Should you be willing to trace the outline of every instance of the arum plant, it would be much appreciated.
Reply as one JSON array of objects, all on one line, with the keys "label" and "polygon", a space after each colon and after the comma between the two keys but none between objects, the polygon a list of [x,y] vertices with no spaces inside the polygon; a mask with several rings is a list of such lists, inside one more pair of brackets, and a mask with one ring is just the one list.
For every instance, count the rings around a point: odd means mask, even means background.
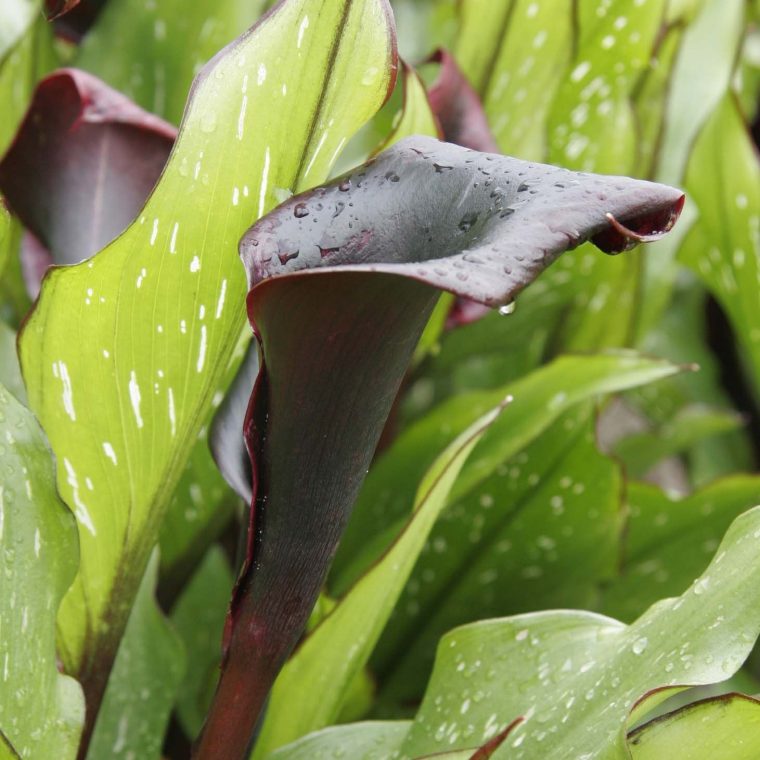
[{"label": "arum plant", "polygon": [[[578,172],[496,154],[488,114],[479,106],[477,76],[467,79],[446,50],[433,55],[440,77],[429,93],[410,66],[403,67],[407,102],[385,151],[330,182],[327,178],[350,137],[377,113],[395,87],[399,63],[392,15],[387,0],[282,0],[199,71],[178,130],[77,68],[59,70],[40,84],[10,149],[0,163],[0,186],[17,218],[10,222],[0,207],[0,246],[24,223],[30,233],[22,249],[29,288],[38,298],[18,338],[30,413],[3,392],[1,401],[28,432],[32,453],[12,449],[14,466],[38,469],[41,501],[26,522],[14,512],[13,519],[34,546],[32,517],[45,526],[41,539],[55,548],[48,565],[61,568],[46,609],[29,608],[46,626],[38,672],[43,683],[46,730],[38,734],[0,712],[3,747],[21,756],[56,745],[83,758],[129,746],[118,689],[163,660],[165,683],[153,693],[149,755],[154,753],[184,662],[177,640],[152,602],[159,536],[181,508],[185,479],[189,503],[199,501],[198,463],[212,409],[227,394],[211,433],[217,463],[247,506],[242,555],[224,629],[218,684],[194,750],[198,758],[248,758],[270,694],[277,708],[299,672],[313,672],[315,647],[329,639],[351,641],[340,623],[367,610],[367,594],[379,597],[364,632],[347,653],[343,679],[361,671],[447,498],[463,499],[498,457],[517,454],[517,438],[477,454],[492,429],[509,438],[495,417],[523,414],[522,446],[530,444],[576,402],[671,373],[674,368],[640,359],[603,357],[598,364],[569,361],[531,379],[541,391],[531,394],[495,392],[455,432],[414,468],[416,478],[431,465],[413,499],[415,515],[401,535],[384,534],[382,561],[352,586],[321,633],[299,649],[306,628],[404,379],[442,293],[509,314],[518,296],[564,253],[588,241],[610,254],[666,235],[680,214],[685,196],[672,187],[621,177]],[[478,750],[484,758],[522,730],[521,706],[507,702]],[[56,459],[58,492],[77,520],[78,547],[44,465],[48,454],[31,412],[38,417]],[[608,728],[612,737],[647,683],[633,681]],[[25,631],[28,623],[10,602],[1,610],[3,630]],[[256,341],[229,392],[238,347],[250,339],[245,310]],[[638,632],[578,615],[579,627],[612,627],[621,642]],[[342,696],[333,689],[324,714],[302,722],[308,729],[334,714]],[[261,754],[277,747],[278,724],[264,723]],[[51,18],[79,5],[71,0],[46,4]],[[526,343],[541,319],[519,323],[519,340]],[[572,367],[569,393],[558,391],[563,367]],[[129,662],[160,641],[139,670]],[[208,520],[186,540],[202,545]],[[404,134],[421,130],[442,135],[448,142]],[[433,752],[432,744],[410,740],[414,752]],[[24,682],[17,661],[5,680]],[[65,677],[53,668],[57,652]]]},{"label": "arum plant", "polygon": [[357,170],[289,200],[254,225],[241,240],[241,255],[249,278],[248,315],[261,347],[261,366],[246,418],[245,441],[252,460],[253,488],[246,558],[232,601],[226,629],[222,670],[216,696],[197,749],[200,757],[244,757],[274,679],[297,642],[320,589],[411,356],[441,289],[493,306],[505,306],[564,251],[590,239],[606,252],[618,252],[668,232],[683,205],[683,193],[668,187],[620,178],[576,174],[562,169],[474,151],[423,138],[407,138]]}]

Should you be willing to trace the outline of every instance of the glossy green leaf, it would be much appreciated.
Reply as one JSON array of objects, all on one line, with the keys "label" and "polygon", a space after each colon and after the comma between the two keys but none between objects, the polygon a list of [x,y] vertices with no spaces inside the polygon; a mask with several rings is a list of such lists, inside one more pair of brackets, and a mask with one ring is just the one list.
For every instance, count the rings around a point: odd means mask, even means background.
[{"label": "glossy green leaf", "polygon": [[449,504],[429,538],[372,659],[372,669],[379,682],[379,697],[385,705],[409,704],[420,698],[431,672],[437,641],[451,628],[477,620],[557,607],[594,608],[598,584],[615,576],[619,555],[619,536],[623,525],[621,472],[616,464],[599,453],[595,444],[595,421],[586,403],[566,414],[517,454],[501,463],[465,496]]},{"label": "glossy green leaf", "polygon": [[3,592],[0,596],[0,731],[21,757],[74,759],[84,719],[84,702],[81,688],[71,677],[58,674],[55,645],[55,616],[62,597],[76,574],[77,542],[74,521],[56,493],[52,462],[42,434],[34,418],[4,387],[0,386],[0,537]]},{"label": "glossy green leaf", "polygon": [[742,0],[707,0],[685,33],[672,75],[659,158],[657,176],[662,182],[682,182],[695,139],[728,90],[741,39],[745,4]]},{"label": "glossy green leaf", "polygon": [[411,724],[405,721],[383,722],[378,721],[352,724],[328,728],[313,733],[302,739],[275,751],[268,756],[268,760],[337,760],[342,757],[358,760],[385,760],[398,750]]},{"label": "glossy green leaf", "polygon": [[193,448],[167,509],[165,518],[160,528],[159,541],[161,552],[161,577],[160,586],[162,598],[174,598],[192,573],[207,549],[219,536],[234,517],[239,501],[223,480],[212,458],[204,435]]},{"label": "glossy green leaf", "polygon": [[[707,122],[694,147],[687,173],[686,184],[699,211],[698,231],[690,234],[679,254],[680,259],[693,269],[719,301],[727,314],[749,363],[756,383],[760,376],[760,301],[758,285],[760,274],[760,161],[734,99],[728,95]],[[721,188],[721,194],[716,196],[715,187]]]},{"label": "glossy green leaf", "polygon": [[384,150],[404,138],[414,135],[425,135],[433,137],[441,137],[439,124],[431,110],[425,87],[416,70],[405,63],[402,68],[404,92],[402,109],[398,114],[397,120],[394,124],[392,132],[382,146]]},{"label": "glossy green leaf", "polygon": [[232,572],[223,552],[217,547],[212,547],[183,591],[172,611],[171,620],[184,645],[187,656],[187,665],[177,700],[177,714],[187,735],[194,736],[201,730],[204,717],[212,698],[221,654],[222,634],[229,596],[233,583]]},{"label": "glossy green leaf", "polygon": [[755,760],[760,754],[760,702],[750,697],[739,694],[729,694],[697,702],[648,723],[632,732],[628,739],[628,748],[632,760],[661,760],[666,757],[683,758],[708,758],[712,760]]},{"label": "glossy green leaf", "polygon": [[41,17],[40,0],[4,0],[0,9],[0,102],[3,116],[0,122],[0,156],[6,151],[24,114],[37,81],[56,64],[52,46],[52,34],[47,23]]},{"label": "glossy green leaf", "polygon": [[158,571],[158,556],[154,553],[138,591],[114,665],[87,755],[90,760],[97,760],[101,758],[158,760],[161,756],[163,737],[186,665],[185,654],[181,641],[157,606],[154,595]]},{"label": "glossy green leaf", "polygon": [[[3,329],[7,331],[7,324],[18,324],[21,312],[25,311],[28,304],[26,292],[21,279],[17,250],[20,229],[17,221],[6,211],[3,199],[0,195],[0,318]],[[18,372],[18,361],[15,357],[16,351],[14,338],[13,361],[4,358],[0,363],[1,371],[0,380],[18,398],[16,391],[17,382],[15,377]],[[5,334],[2,343],[4,356],[10,344]],[[14,376],[11,380],[10,373]]]},{"label": "glossy green leaf", "polygon": [[515,400],[486,435],[466,465],[455,487],[455,498],[462,498],[478,487],[500,467],[546,430],[563,414],[582,401],[667,377],[679,371],[671,364],[621,352],[584,357],[563,357],[515,382],[491,391],[466,394],[452,398],[406,431],[374,465],[359,496],[352,519],[340,547],[333,569],[331,587],[333,593],[342,593],[388,544],[399,521],[405,519],[412,504],[415,490],[425,470],[453,436],[458,434],[489,408],[510,394]]},{"label": "glossy green leaf", "polygon": [[721,480],[684,498],[670,497],[654,486],[632,482],[628,484],[627,494],[630,516],[625,536],[624,557],[620,577],[605,590],[602,607],[604,612],[625,621],[632,620],[660,598],[679,594],[703,571],[731,522],[739,515],[760,501],[760,477],[737,476]]},{"label": "glossy green leaf", "polygon": [[569,75],[563,82],[553,102],[549,121],[550,155],[554,160],[579,169],[617,173],[629,173],[635,170],[636,146],[636,129],[631,95],[638,78],[648,63],[664,16],[665,0],[642,0],[633,8],[628,0],[615,0],[604,5],[602,14],[597,3],[583,2],[578,5],[578,31],[577,48]]},{"label": "glossy green leaf", "polygon": [[460,748],[491,737],[519,715],[525,719],[493,757],[514,760],[551,757],[626,758],[624,728],[638,699],[650,690],[666,686],[646,701],[649,710],[682,684],[713,683],[733,674],[748,655],[760,630],[758,539],[760,535],[760,509],[755,509],[735,520],[707,571],[679,598],[660,601],[630,626],[590,613],[565,611],[547,612],[473,624],[450,632],[440,642],[436,666],[423,703],[400,751],[403,756]]},{"label": "glossy green leaf", "polygon": [[[243,325],[244,276],[235,252],[238,238],[251,221],[275,205],[285,188],[298,189],[322,180],[345,140],[382,104],[393,74],[392,35],[385,5],[379,0],[351,1],[288,0],[206,66],[196,82],[175,147],[160,182],[137,221],[101,253],[83,265],[55,270],[47,277],[39,301],[22,334],[21,355],[31,403],[43,423],[59,462],[59,488],[79,520],[82,555],[81,571],[59,617],[63,658],[69,671],[80,673],[90,703],[97,704],[130,604],[170,498]],[[345,87],[349,68],[355,87]]]},{"label": "glossy green leaf", "polygon": [[16,333],[8,326],[4,322],[0,322],[0,384],[18,400],[23,404],[27,402],[16,351]]},{"label": "glossy green leaf", "polygon": [[136,3],[131,0],[109,0],[92,28],[85,37],[74,64],[95,74],[148,110],[178,125],[182,115],[188,90],[194,77],[205,63],[221,48],[229,43],[257,20],[267,5],[266,0],[195,0],[191,4],[181,0],[163,0],[159,3],[142,2]]},{"label": "glossy green leaf", "polygon": [[431,530],[466,459],[498,414],[498,410],[483,417],[458,437],[437,459],[421,481],[416,497],[412,516],[394,543],[379,562],[342,598],[331,612],[301,644],[276,681],[268,708],[268,716],[257,742],[254,757],[263,759],[269,751],[333,722],[346,697],[349,685],[364,665],[387,622]]},{"label": "glossy green leaf", "polygon": [[[666,0],[645,0],[633,8],[628,0],[617,0],[603,6],[590,2],[578,3],[578,33],[573,60],[553,102],[548,121],[550,160],[586,170],[642,176],[637,163],[637,128],[632,101],[634,89],[651,56],[664,14]],[[637,306],[637,286],[645,259],[641,257],[607,261],[588,258],[579,249],[576,260],[565,262],[579,295],[563,326],[562,343],[567,350],[586,350],[607,346],[632,345],[633,329]]]},{"label": "glossy green leaf", "polygon": [[[684,31],[668,85],[662,133],[659,140],[655,177],[661,181],[681,183],[697,135],[728,89],[739,50],[745,3],[741,0],[703,0],[692,2],[688,1],[671,4],[671,13],[680,6],[687,16],[697,15]],[[637,322],[637,341],[642,341],[648,331],[656,327],[670,298],[677,271],[676,258],[682,240],[694,219],[694,207],[687,202],[681,225],[674,236],[659,243],[648,258],[641,285],[642,295]]]},{"label": "glossy green leaf", "polygon": [[546,121],[561,81],[559,74],[569,66],[573,41],[573,3],[568,0],[550,3],[539,3],[528,0],[512,0],[508,2],[493,2],[489,0],[464,0],[460,7],[460,27],[454,50],[457,61],[481,97],[495,137],[503,152],[534,160],[545,160],[547,153]]},{"label": "glossy green leaf", "polygon": [[[23,233],[23,229],[17,218],[11,216],[8,220],[8,225],[4,238],[0,238],[0,261],[3,265],[0,271],[0,319],[17,329],[31,305],[23,275],[19,251]],[[0,200],[0,209],[4,205]]]},{"label": "glossy green leaf", "polygon": [[[315,732],[304,738],[276,751],[268,756],[273,760],[333,760],[337,758],[350,757],[359,760],[387,760],[401,756],[399,753],[410,724],[403,721],[394,722],[368,722],[330,728]],[[436,752],[422,756],[417,756],[414,760],[488,760],[514,729],[514,725],[481,746],[473,746],[465,750],[450,752]]]}]

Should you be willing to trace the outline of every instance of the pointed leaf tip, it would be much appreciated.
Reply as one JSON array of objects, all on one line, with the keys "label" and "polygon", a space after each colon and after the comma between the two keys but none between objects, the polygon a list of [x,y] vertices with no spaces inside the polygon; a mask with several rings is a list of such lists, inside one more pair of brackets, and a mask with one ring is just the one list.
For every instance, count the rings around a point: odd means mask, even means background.
[{"label": "pointed leaf tip", "polygon": [[45,5],[45,14],[48,21],[52,21],[67,13],[77,6],[81,0],[46,0]]},{"label": "pointed leaf tip", "polygon": [[605,215],[611,226],[608,230],[592,238],[592,242],[605,252],[614,254],[628,250],[642,243],[655,242],[668,233],[674,226],[681,214],[685,201],[685,194],[681,195],[670,207],[666,206],[653,212],[645,213],[631,218],[625,224],[620,221],[610,212]]}]

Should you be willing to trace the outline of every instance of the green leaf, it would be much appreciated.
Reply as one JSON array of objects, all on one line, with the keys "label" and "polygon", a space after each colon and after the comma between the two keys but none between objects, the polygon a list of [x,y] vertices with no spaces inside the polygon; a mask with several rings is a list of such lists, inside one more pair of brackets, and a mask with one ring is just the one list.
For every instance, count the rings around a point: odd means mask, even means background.
[{"label": "green leaf", "polygon": [[302,739],[275,751],[268,756],[267,760],[339,760],[343,758],[355,760],[375,758],[379,759],[393,756],[393,752],[398,750],[411,724],[405,721],[391,722],[378,722],[361,723],[332,727],[316,732]]},{"label": "green leaf", "polygon": [[755,760],[760,754],[760,701],[741,694],[729,694],[700,701],[656,719],[638,728],[628,736],[628,747],[632,760],[660,760],[667,757],[684,758],[708,758],[712,760]]},{"label": "green leaf", "polygon": [[232,573],[224,554],[218,547],[212,547],[183,591],[172,611],[171,620],[184,645],[188,663],[177,699],[177,714],[187,735],[194,736],[200,731],[213,694],[221,653],[222,634],[229,596],[233,583]]},{"label": "green leaf", "polygon": [[0,101],[3,117],[0,121],[0,156],[4,154],[13,137],[26,109],[37,81],[48,71],[56,65],[52,44],[52,33],[48,25],[40,15],[40,0],[4,0],[0,9]]},{"label": "green leaf", "polygon": [[615,444],[613,453],[624,462],[628,476],[632,478],[643,478],[653,466],[664,459],[682,453],[700,441],[737,430],[742,424],[742,418],[735,413],[696,406],[682,408],[672,420],[655,431],[633,434],[622,439]]},{"label": "green leaf", "polygon": [[465,467],[455,487],[455,498],[463,498],[544,432],[563,414],[582,401],[667,377],[680,370],[667,362],[645,358],[629,352],[610,353],[593,356],[565,356],[515,382],[492,391],[464,394],[450,399],[407,430],[374,465],[359,496],[352,519],[340,547],[332,572],[331,589],[333,593],[342,593],[387,545],[393,534],[388,535],[388,528],[398,529],[397,521],[406,517],[413,501],[415,489],[425,470],[451,439],[508,394],[515,400],[486,435]]},{"label": "green leaf", "polygon": [[[680,252],[679,258],[694,270],[718,300],[727,314],[750,365],[756,384],[760,378],[760,303],[757,284],[760,271],[760,162],[735,100],[730,94],[724,99],[708,121],[695,144],[687,172],[686,184],[699,211],[698,232],[693,230]],[[716,196],[715,187],[722,189]]]},{"label": "green leaf", "polygon": [[0,318],[7,323],[15,328],[21,323],[31,305],[22,273],[19,251],[23,232],[23,228],[17,218],[5,216],[3,202],[0,198],[0,216],[3,220],[0,224],[8,224],[4,236],[0,238]]},{"label": "green leaf", "polygon": [[475,88],[479,91],[496,140],[505,153],[533,160],[545,160],[547,153],[546,123],[552,104],[562,80],[559,75],[569,65],[573,40],[573,3],[569,0],[551,3],[538,3],[527,0],[496,3],[489,0],[464,0],[460,6],[460,27],[454,50],[456,60]]},{"label": "green leaf", "polygon": [[22,404],[26,404],[26,394],[16,351],[16,333],[3,322],[0,322],[0,384]]},{"label": "green leaf", "polygon": [[483,619],[558,607],[594,608],[597,584],[615,576],[619,557],[619,537],[624,519],[621,508],[622,480],[618,465],[598,452],[595,443],[595,419],[590,415],[589,404],[584,404],[565,415],[516,455],[502,462],[466,495],[451,503],[435,526],[372,659],[372,669],[379,683],[379,699],[386,705],[405,705],[420,699],[431,671],[437,642],[444,633],[455,626]]},{"label": "green leaf", "polygon": [[494,757],[517,759],[554,757],[625,758],[625,722],[636,719],[636,710],[628,717],[640,697],[653,689],[662,688],[645,702],[649,710],[683,684],[705,684],[725,679],[737,670],[750,651],[760,630],[760,565],[757,548],[760,535],[760,507],[734,521],[709,568],[682,597],[659,601],[631,626],[590,613],[566,611],[546,612],[478,623],[451,631],[440,643],[435,669],[422,705],[399,753],[405,756],[463,748],[494,736],[518,715],[525,718]]},{"label": "green leaf", "polygon": [[386,149],[402,139],[415,135],[425,135],[433,137],[440,137],[440,127],[430,105],[425,87],[416,70],[412,67],[404,63],[402,67],[404,92],[402,109],[398,114],[391,133],[380,149]]},{"label": "green leaf", "polygon": [[185,653],[181,641],[157,606],[154,595],[158,569],[158,555],[154,553],[138,591],[107,687],[87,756],[92,760],[108,757],[112,758],[156,760],[161,756],[163,737],[185,668]]},{"label": "green leaf", "polygon": [[42,434],[33,416],[0,385],[0,537],[3,591],[0,597],[0,730],[19,756],[66,759],[75,757],[84,718],[84,702],[80,686],[70,677],[59,674],[56,665],[55,618],[61,599],[76,573],[77,544],[74,520],[56,494],[52,463]]},{"label": "green leaf", "polygon": [[604,612],[625,621],[632,620],[660,598],[678,594],[703,571],[729,525],[737,516],[757,503],[760,492],[760,477],[736,476],[721,480],[682,499],[669,496],[653,486],[633,482],[628,485],[627,501],[629,505],[630,517],[625,537],[624,556],[620,577],[605,590],[602,608]]},{"label": "green leaf", "polygon": [[[740,0],[684,0],[671,5],[669,16],[676,16],[679,9],[687,16],[696,15],[685,29],[667,89],[667,98],[656,160],[656,178],[664,182],[681,183],[697,136],[708,118],[729,89],[741,41],[745,3]],[[682,238],[693,222],[694,210],[692,203],[687,203],[679,230],[670,239],[662,241],[653,249],[645,267],[637,328],[637,344],[657,325],[670,299],[677,272],[676,258]],[[694,96],[694,82],[699,82],[699,97]]]},{"label": "green leaf", "polygon": [[191,4],[181,0],[163,0],[159,3],[135,3],[130,0],[109,0],[83,41],[74,65],[95,74],[148,110],[178,124],[182,115],[187,93],[193,79],[201,68],[217,51],[237,37],[257,19],[267,5],[266,0],[195,0]]},{"label": "green leaf", "polygon": [[228,488],[212,458],[205,438],[201,438],[193,448],[167,510],[165,518],[160,528],[159,541],[161,552],[160,592],[162,598],[174,598],[187,581],[207,549],[219,536],[229,524],[240,501]]},{"label": "green leaf", "polygon": [[59,619],[63,659],[69,671],[80,674],[93,715],[121,633],[168,502],[243,327],[244,276],[236,254],[237,239],[250,222],[275,205],[284,188],[300,189],[322,180],[346,139],[379,107],[392,81],[392,33],[382,0],[329,1],[288,0],[204,68],[195,84],[176,145],[157,187],[138,220],[102,252],[85,264],[51,271],[21,339],[21,357],[32,406],[42,421],[58,460],[60,492],[78,516],[82,551],[80,574],[63,605]]},{"label": "green leaf", "polygon": [[666,0],[645,0],[632,9],[629,0],[615,0],[604,5],[604,12],[600,14],[596,5],[584,2],[579,5],[577,50],[568,77],[564,79],[553,102],[549,120],[550,158],[581,170],[628,174],[635,170],[636,146],[636,128],[631,96],[639,77],[649,62],[664,14]]},{"label": "green leaf", "polygon": [[[675,63],[668,99],[659,157],[657,176],[661,181],[678,183],[682,181],[697,136],[728,91],[742,36],[745,3],[741,0],[707,0],[684,34],[681,49]],[[699,82],[700,97],[694,97],[694,82]]]},{"label": "green leaf", "polygon": [[274,686],[262,732],[257,741],[254,757],[263,758],[270,751],[312,731],[328,725],[336,719],[352,682],[365,664],[391,613],[462,466],[485,431],[493,422],[499,410],[484,416],[456,439],[436,460],[420,484],[415,501],[413,514],[393,545],[376,565],[343,597],[332,611],[302,643],[294,656],[283,669]]},{"label": "green leaf", "polygon": [[[715,356],[707,343],[706,293],[689,278],[682,278],[687,281],[675,289],[672,304],[662,316],[655,329],[649,332],[642,348],[648,354],[668,357],[675,362],[697,364],[699,371],[686,373],[663,382],[628,394],[628,398],[652,423],[655,428],[665,426],[686,407],[695,404],[712,407],[724,413],[732,413],[732,402],[721,382],[721,369]],[[752,468],[751,446],[744,430],[712,439],[694,442],[687,452],[687,463],[691,481],[696,488],[705,485],[719,477]]]},{"label": "green leaf", "polygon": [[392,0],[393,9],[399,31],[399,51],[404,60],[415,61],[423,60],[433,49],[441,46],[448,47],[457,30],[457,0]]}]

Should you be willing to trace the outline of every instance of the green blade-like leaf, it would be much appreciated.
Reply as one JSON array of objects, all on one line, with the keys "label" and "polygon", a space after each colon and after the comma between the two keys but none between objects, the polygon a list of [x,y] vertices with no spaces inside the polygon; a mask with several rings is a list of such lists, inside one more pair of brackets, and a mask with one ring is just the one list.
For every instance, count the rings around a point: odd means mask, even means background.
[{"label": "green blade-like leaf", "polygon": [[736,517],[760,501],[760,478],[748,476],[734,476],[716,482],[682,499],[670,497],[654,486],[629,482],[627,497],[630,513],[624,544],[624,559],[620,576],[605,591],[601,607],[605,613],[625,621],[632,620],[660,598],[678,594],[696,577],[702,573],[728,527]]},{"label": "green blade-like leaf", "polygon": [[[742,0],[690,0],[685,3],[670,4],[669,13],[680,10],[687,16],[695,16],[684,31],[669,79],[661,134],[655,164],[655,176],[659,181],[681,183],[696,138],[707,119],[729,88],[739,50],[745,4]],[[680,229],[674,236],[658,244],[647,262],[642,283],[643,290],[637,327],[639,342],[657,325],[670,298],[676,276],[676,257],[682,237],[692,224],[694,208],[688,203]],[[699,98],[694,95],[695,81],[699,83]]]},{"label": "green blade-like leaf", "polygon": [[[760,300],[758,286],[760,271],[760,160],[734,98],[728,95],[712,115],[700,135],[690,159],[686,181],[700,214],[698,225],[701,245],[693,245],[698,239],[690,235],[679,254],[680,258],[697,273],[726,311],[750,365],[756,384],[760,378]],[[723,188],[717,197],[715,187]]]},{"label": "green blade-like leaf", "polygon": [[[310,732],[328,725],[335,720],[352,681],[366,663],[373,648],[387,622],[431,530],[446,502],[447,496],[467,457],[498,414],[498,410],[485,416],[462,434],[438,457],[420,484],[413,515],[396,541],[383,557],[345,596],[299,647],[297,652],[284,668],[274,686],[262,732],[257,741],[254,757],[263,759],[268,752]],[[303,684],[311,685],[306,691]]]},{"label": "green blade-like leaf", "polygon": [[430,106],[424,84],[415,69],[407,64],[403,64],[402,68],[404,92],[402,109],[398,114],[398,120],[394,125],[393,130],[380,149],[385,149],[405,138],[415,135],[425,135],[433,137],[442,137],[440,126]]},{"label": "green blade-like leaf", "polygon": [[51,460],[42,434],[34,417],[0,385],[0,560],[3,588],[0,598],[0,731],[21,757],[71,759],[75,757],[84,719],[84,702],[80,686],[70,677],[59,674],[56,667],[55,618],[61,599],[76,574],[77,544],[74,521],[56,493]]},{"label": "green blade-like leaf", "polygon": [[181,0],[163,0],[159,3],[135,3],[130,0],[109,0],[83,42],[73,64],[95,74],[148,110],[178,124],[182,115],[188,88],[199,69],[221,48],[229,43],[253,23],[268,5],[267,0],[195,0],[191,4]]},{"label": "green blade-like leaf", "polygon": [[568,77],[564,79],[553,102],[549,120],[550,156],[574,168],[597,171],[627,173],[635,171],[636,147],[636,130],[631,95],[639,77],[648,64],[664,16],[666,0],[645,0],[632,9],[629,0],[615,0],[606,6],[601,17],[593,3],[579,3],[577,21],[579,29],[577,48]]},{"label": "green blade-like leaf", "polygon": [[168,721],[186,665],[182,642],[158,608],[154,596],[158,567],[158,557],[155,552],[138,591],[114,665],[87,755],[90,760],[97,760],[101,758],[159,760],[164,736]]},{"label": "green blade-like leaf", "polygon": [[393,40],[387,8],[381,0],[287,0],[207,65],[195,83],[176,145],[162,176],[137,222],[87,264],[51,271],[21,339],[21,356],[31,404],[43,423],[58,460],[60,492],[78,516],[82,551],[81,573],[64,602],[59,620],[65,665],[81,677],[94,715],[126,617],[168,502],[243,326],[244,278],[235,251],[242,230],[274,204],[282,188],[300,189],[323,179],[343,142],[380,106],[393,79]]},{"label": "green blade-like leaf", "polygon": [[199,732],[212,697],[218,670],[221,648],[222,634],[229,596],[233,585],[232,573],[224,554],[218,547],[211,547],[197,571],[183,591],[172,611],[171,620],[184,644],[188,663],[177,699],[177,714],[187,735],[194,736]]},{"label": "green blade-like leaf", "polygon": [[[705,0],[694,21],[685,32],[680,53],[676,61],[666,111],[657,176],[664,182],[682,182],[696,137],[729,89],[741,40],[745,7],[743,0]],[[699,82],[700,97],[694,97],[694,82]]]},{"label": "green blade-like leaf", "polygon": [[[9,225],[4,239],[0,240],[0,260],[4,265],[0,273],[0,317],[8,324],[16,328],[20,325],[31,305],[23,275],[19,250],[22,237],[23,229],[17,218],[10,216],[8,220]],[[4,204],[0,200],[0,208]]]},{"label": "green blade-like leaf", "polygon": [[593,419],[586,403],[578,409],[565,415],[511,459],[504,461],[467,494],[450,505],[434,528],[372,659],[372,670],[379,682],[379,699],[386,705],[406,705],[420,699],[432,668],[436,645],[442,635],[453,627],[483,619],[558,607],[594,608],[598,584],[615,576],[619,557],[619,538],[623,523],[621,474],[617,465],[596,450]]},{"label": "green blade-like leaf", "polygon": [[682,684],[705,684],[723,680],[736,671],[751,650],[760,629],[758,538],[760,534],[760,507],[734,521],[708,570],[679,598],[659,601],[631,626],[590,613],[563,611],[539,613],[474,624],[450,632],[440,643],[435,669],[425,699],[400,752],[407,756],[435,751],[445,743],[454,750],[493,736],[518,715],[525,719],[493,757],[514,760],[553,757],[626,758],[624,727],[637,700],[652,689],[666,687],[646,700],[650,709]]},{"label": "green blade-like leaf", "polygon": [[413,501],[414,491],[425,470],[454,434],[458,434],[501,398],[510,395],[516,400],[484,438],[455,486],[456,498],[463,498],[543,433],[565,413],[579,403],[596,396],[619,391],[671,376],[680,370],[670,363],[621,352],[589,356],[565,356],[515,382],[491,391],[466,394],[452,398],[406,431],[375,464],[360,494],[355,511],[341,545],[332,574],[331,591],[342,594],[390,539],[387,530],[406,517]]},{"label": "green blade-like leaf", "polygon": [[53,48],[52,32],[40,13],[41,0],[4,0],[0,9],[0,102],[3,116],[0,122],[0,156],[5,152],[27,107],[28,102],[38,80],[58,63]]},{"label": "green blade-like leaf", "polygon": [[760,702],[740,694],[729,694],[697,702],[645,724],[628,736],[628,748],[632,760],[661,760],[668,757],[681,758],[703,758],[711,760],[755,760],[760,754]]},{"label": "green blade-like leaf", "polygon": [[497,141],[504,152],[535,160],[546,159],[547,141],[546,121],[557,90],[562,80],[559,75],[569,65],[573,40],[573,3],[569,0],[550,3],[538,3],[527,0],[495,3],[488,0],[464,0],[460,7],[460,27],[454,50],[456,59],[483,100],[485,110]]}]

